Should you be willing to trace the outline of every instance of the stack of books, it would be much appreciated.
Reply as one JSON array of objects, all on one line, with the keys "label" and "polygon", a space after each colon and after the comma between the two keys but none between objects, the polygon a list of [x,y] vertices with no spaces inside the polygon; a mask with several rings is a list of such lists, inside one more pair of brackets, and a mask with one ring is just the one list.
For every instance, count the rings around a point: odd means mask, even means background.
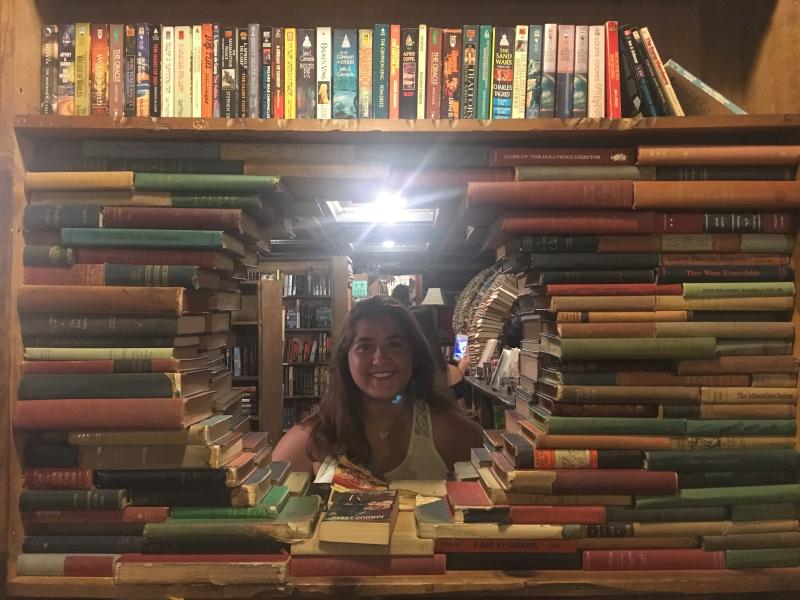
[{"label": "stack of books", "polygon": [[[263,176],[115,171],[79,172],[62,170],[27,172],[26,186],[29,202],[22,217],[25,234],[23,282],[17,297],[25,352],[13,426],[29,433],[24,449],[25,487],[19,499],[26,532],[20,575],[108,575],[118,554],[153,549],[167,552],[144,533],[147,525],[165,522],[172,506],[257,507],[284,470],[270,467],[271,450],[263,433],[250,435],[250,417],[241,414],[241,394],[232,389],[225,353],[231,345],[230,312],[240,308],[239,277],[262,245],[259,223],[247,213],[262,217],[262,196],[278,186],[277,178]],[[130,154],[126,159],[142,161],[143,145],[165,152],[157,145],[117,142],[112,151]]]},{"label": "stack of books", "polygon": [[[493,504],[511,506],[508,524],[545,523],[582,527],[561,532],[559,539],[574,538],[584,569],[704,569],[797,566],[799,484],[795,445],[797,371],[793,355],[795,288],[790,256],[795,246],[796,220],[791,210],[800,200],[800,183],[794,180],[798,162],[797,147],[639,147],[634,165],[604,168],[620,170],[618,178],[592,180],[587,173],[577,180],[553,179],[470,185],[465,212],[476,223],[497,208],[502,211],[489,229],[492,241],[518,268],[522,308],[538,314],[521,357],[522,384],[516,393],[517,409],[507,413],[505,432],[487,436],[487,448],[473,458]],[[643,181],[621,175],[632,168],[639,174],[652,168],[657,180]]]}]

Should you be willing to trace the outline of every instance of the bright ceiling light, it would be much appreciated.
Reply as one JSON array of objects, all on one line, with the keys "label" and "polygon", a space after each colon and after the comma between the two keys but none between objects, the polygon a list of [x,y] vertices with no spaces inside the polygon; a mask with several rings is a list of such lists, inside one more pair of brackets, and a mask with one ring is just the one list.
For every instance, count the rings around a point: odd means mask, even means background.
[{"label": "bright ceiling light", "polygon": [[394,240],[384,240],[381,245],[385,248],[390,249],[395,247],[396,243]]}]

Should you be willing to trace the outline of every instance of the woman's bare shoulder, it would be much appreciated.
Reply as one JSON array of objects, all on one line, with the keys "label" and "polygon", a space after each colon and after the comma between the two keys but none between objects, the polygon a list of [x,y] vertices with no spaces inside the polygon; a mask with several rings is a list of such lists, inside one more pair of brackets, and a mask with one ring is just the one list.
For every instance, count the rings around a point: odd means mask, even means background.
[{"label": "woman's bare shoulder", "polygon": [[453,462],[470,460],[470,449],[481,446],[483,430],[479,424],[473,421],[458,409],[450,409],[432,414],[435,444],[445,462],[452,467]]},{"label": "woman's bare shoulder", "polygon": [[313,462],[308,454],[308,444],[310,436],[310,428],[302,424],[298,424],[289,429],[281,438],[275,447],[272,454],[272,459],[276,461],[285,461],[291,463],[293,471],[313,471]]}]

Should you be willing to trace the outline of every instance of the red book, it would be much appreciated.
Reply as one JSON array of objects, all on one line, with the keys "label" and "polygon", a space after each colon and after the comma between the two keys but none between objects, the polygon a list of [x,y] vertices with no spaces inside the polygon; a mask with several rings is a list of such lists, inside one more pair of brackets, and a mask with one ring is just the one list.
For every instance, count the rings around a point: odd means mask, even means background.
[{"label": "red book", "polygon": [[605,114],[607,118],[622,118],[621,101],[620,68],[619,50],[618,21],[608,21],[605,23],[606,41],[606,63],[605,74],[606,108]]},{"label": "red book", "polygon": [[675,494],[678,490],[678,480],[676,472],[664,471],[647,471],[636,469],[554,469],[555,479],[551,485],[551,494]]},{"label": "red book", "polygon": [[211,251],[189,250],[162,250],[99,248],[75,248],[74,253],[75,264],[101,264],[105,263],[120,264],[185,265],[224,270],[233,270],[233,262],[231,258],[221,253]]},{"label": "red book", "polygon": [[439,27],[429,27],[428,32],[427,48],[428,58],[426,78],[427,80],[426,89],[426,118],[433,119],[439,119],[441,116],[441,104],[440,100],[442,93],[442,55],[443,45],[442,36],[443,30]]},{"label": "red book", "polygon": [[630,165],[634,163],[634,150],[630,148],[563,148],[541,147],[497,147],[490,148],[489,159],[489,166],[576,166],[599,166]]},{"label": "red book", "polygon": [[572,553],[578,550],[578,542],[571,540],[532,540],[510,539],[484,539],[436,538],[433,552],[440,553]]},{"label": "red book", "polygon": [[135,360],[136,371],[131,371],[132,360],[107,360],[63,360],[22,361],[21,374],[59,374],[135,372],[179,372],[181,368],[181,361],[174,359],[139,359]]},{"label": "red book", "polygon": [[470,182],[467,187],[466,208],[485,208],[496,209],[501,208],[518,210],[535,209],[555,209],[559,210],[590,209],[633,210],[633,182],[622,180],[598,180],[596,181],[523,181],[501,182]]},{"label": "red book", "polygon": [[94,472],[92,469],[76,468],[30,468],[24,470],[24,488],[32,490],[55,490],[59,489],[88,490],[93,488],[93,478]]},{"label": "red book", "polygon": [[170,507],[135,507],[129,506],[121,510],[115,511],[100,510],[96,511],[82,510],[45,510],[21,512],[23,523],[38,524],[69,523],[154,523],[166,521],[169,516]]},{"label": "red book", "polygon": [[589,550],[583,552],[583,569],[589,571],[644,570],[692,570],[725,569],[725,551],[719,551],[708,552],[698,549],[652,549],[650,550]]},{"label": "red book", "polygon": [[652,283],[630,284],[550,284],[546,285],[547,294],[553,296],[607,296],[626,295],[630,296],[649,295],[682,295],[683,289],[682,284],[658,284]]},{"label": "red book", "polygon": [[135,563],[157,562],[162,563],[216,563],[235,562],[258,563],[287,563],[291,557],[287,554],[151,554],[127,553],[121,555],[120,562]]},{"label": "red book", "polygon": [[712,210],[741,212],[745,211],[796,210],[800,205],[800,182],[793,181],[634,181],[634,205],[637,210],[678,210],[689,211],[701,206],[707,211]]},{"label": "red book", "polygon": [[757,233],[790,234],[795,232],[796,226],[794,215],[789,213],[726,213],[722,214],[714,213],[656,213],[656,233],[687,234],[716,233]]},{"label": "red book", "polygon": [[190,402],[183,398],[169,398],[58,399],[27,401],[18,401],[15,407],[14,426],[21,430],[74,429],[97,429],[126,430],[131,429],[164,430],[181,429],[212,414],[206,408],[187,414],[186,405]]},{"label": "red book", "polygon": [[336,576],[365,577],[387,575],[442,575],[446,573],[445,554],[436,554],[432,556],[411,557],[405,556],[337,556],[333,557],[315,556],[293,556],[289,564],[290,575],[294,577],[323,577]]},{"label": "red book", "polygon": [[400,24],[390,24],[390,47],[389,90],[389,119],[399,119],[400,78]]},{"label": "red book", "polygon": [[504,234],[531,234],[542,233],[565,234],[633,234],[637,235],[653,233],[655,213],[647,212],[600,211],[596,212],[582,211],[509,211],[501,214],[492,227],[498,227]]},{"label": "red book", "polygon": [[547,506],[543,505],[531,506],[511,506],[511,524],[600,524],[605,522],[606,514],[605,507],[601,506]]},{"label": "red book", "polygon": [[446,481],[447,496],[452,508],[467,507],[490,507],[493,505],[482,485],[476,481]]},{"label": "red book", "polygon": [[83,264],[81,265],[74,265],[68,268],[42,267],[25,266],[23,270],[23,285],[68,285],[101,286],[105,285],[105,267],[101,264]]},{"label": "red book", "polygon": [[285,49],[284,44],[284,27],[273,27],[273,52],[274,54],[272,64],[272,81],[273,117],[277,119],[282,119],[285,117],[284,64],[285,59],[284,54]]},{"label": "red book", "polygon": [[111,206],[103,208],[103,227],[107,228],[158,229],[170,229],[179,224],[180,228],[186,230],[220,230],[240,232],[250,221],[241,209],[209,208],[182,208],[135,206]]}]

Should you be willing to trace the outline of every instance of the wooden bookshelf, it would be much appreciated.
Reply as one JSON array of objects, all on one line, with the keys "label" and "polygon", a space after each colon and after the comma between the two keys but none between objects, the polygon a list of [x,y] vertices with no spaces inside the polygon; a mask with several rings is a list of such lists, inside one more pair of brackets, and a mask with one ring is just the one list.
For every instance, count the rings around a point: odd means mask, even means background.
[{"label": "wooden bookshelf", "polygon": [[[398,3],[328,2],[317,0],[279,5],[248,0],[232,3],[145,0],[112,3],[105,0],[0,0],[0,147],[0,290],[0,365],[0,485],[0,568],[21,549],[22,532],[15,501],[21,487],[19,450],[11,433],[11,417],[18,381],[22,348],[15,299],[22,277],[20,255],[23,244],[20,224],[24,202],[24,162],[33,140],[76,140],[89,137],[157,140],[276,141],[294,143],[430,142],[511,145],[608,145],[618,143],[800,143],[800,64],[795,57],[800,40],[800,0],[537,0],[463,0],[456,15],[451,2],[414,0]],[[649,25],[662,55],[671,57],[754,114],[743,116],[594,120],[586,119],[506,121],[284,121],[244,119],[165,119],[39,116],[39,27],[48,22],[182,22],[203,20],[247,23],[306,24],[311,14],[315,25],[348,26],[385,22],[432,23],[601,22],[610,17]],[[673,597],[702,594],[769,594],[786,591],[791,598],[800,590],[800,569],[767,569],[754,571],[654,572],[537,572],[533,574],[459,573],[438,577],[303,580],[280,586],[150,586],[116,590],[111,579],[16,577],[13,557],[7,564],[9,579],[0,581],[0,596],[38,598],[249,597],[344,595],[432,595],[436,594],[612,597],[663,594]],[[349,306],[349,289],[334,289],[333,306]],[[794,322],[800,326],[800,306],[796,305]],[[271,378],[280,396],[280,378]],[[280,322],[277,329],[263,334],[279,337]],[[334,309],[334,324],[342,322]]]}]

